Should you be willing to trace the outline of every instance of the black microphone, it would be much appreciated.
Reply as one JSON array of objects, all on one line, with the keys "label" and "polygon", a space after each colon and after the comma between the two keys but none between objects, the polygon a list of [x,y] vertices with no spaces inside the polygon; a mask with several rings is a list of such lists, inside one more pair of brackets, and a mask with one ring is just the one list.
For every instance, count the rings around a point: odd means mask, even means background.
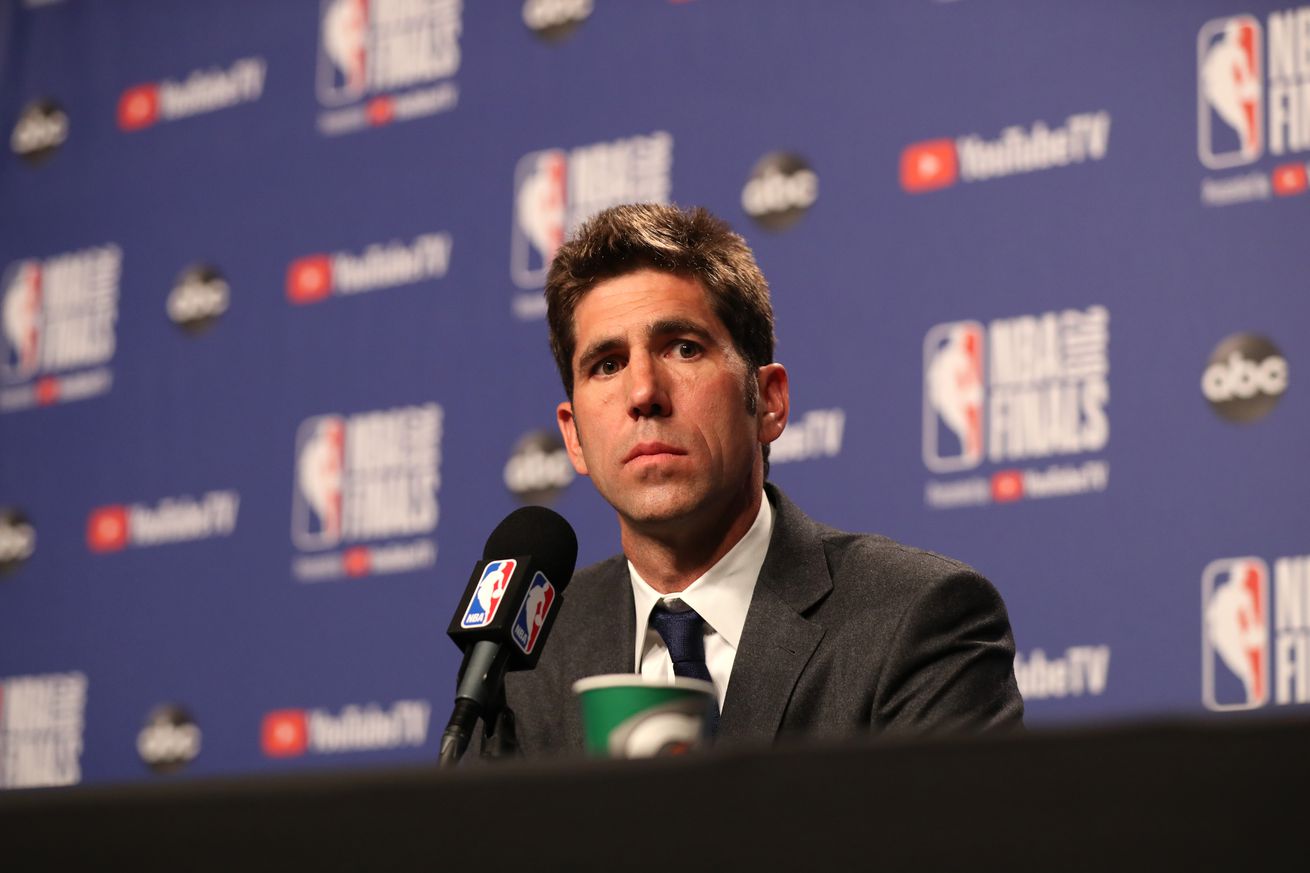
[{"label": "black microphone", "polygon": [[577,556],[577,540],[571,525],[559,514],[540,506],[526,506],[509,514],[490,535],[447,632],[465,654],[451,718],[442,737],[438,763],[447,767],[458,761],[466,750],[474,723],[484,712],[488,702],[498,695],[505,671],[532,669],[539,659],[546,638],[562,605],[562,593],[572,576]]}]

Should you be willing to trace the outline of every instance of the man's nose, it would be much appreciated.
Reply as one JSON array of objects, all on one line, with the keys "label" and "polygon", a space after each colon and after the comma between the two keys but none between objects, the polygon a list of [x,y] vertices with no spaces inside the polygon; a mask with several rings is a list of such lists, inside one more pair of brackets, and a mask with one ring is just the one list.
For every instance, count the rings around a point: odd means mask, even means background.
[{"label": "man's nose", "polygon": [[634,419],[665,416],[671,414],[671,402],[667,391],[666,376],[656,360],[646,355],[634,355],[630,360],[626,372],[628,377],[629,413]]}]

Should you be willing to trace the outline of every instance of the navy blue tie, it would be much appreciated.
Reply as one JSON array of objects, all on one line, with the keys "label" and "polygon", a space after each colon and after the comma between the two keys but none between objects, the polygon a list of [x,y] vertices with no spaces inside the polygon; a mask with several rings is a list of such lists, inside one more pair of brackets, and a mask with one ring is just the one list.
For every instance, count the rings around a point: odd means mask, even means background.
[{"label": "navy blue tie", "polygon": [[[705,658],[703,633],[704,621],[701,616],[689,607],[681,611],[668,610],[662,603],[656,605],[650,616],[650,624],[662,638],[668,650],[676,676],[698,679],[713,683]],[[709,725],[711,736],[717,732],[719,713],[716,695]]]}]

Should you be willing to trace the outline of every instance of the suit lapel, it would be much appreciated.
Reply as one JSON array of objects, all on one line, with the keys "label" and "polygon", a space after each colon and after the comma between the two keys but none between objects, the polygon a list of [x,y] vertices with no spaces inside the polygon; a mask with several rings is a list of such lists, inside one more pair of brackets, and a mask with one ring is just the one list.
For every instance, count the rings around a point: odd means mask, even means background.
[{"label": "suit lapel", "polygon": [[596,609],[597,629],[590,634],[578,662],[582,670],[576,678],[609,673],[634,673],[635,610],[634,599],[626,560],[617,560],[613,569],[606,573],[603,605]]},{"label": "suit lapel", "polygon": [[581,749],[585,743],[581,717],[571,686],[578,679],[596,675],[634,672],[635,607],[626,560],[621,557],[612,561],[614,567],[607,567],[603,577],[593,589],[598,595],[594,602],[582,605],[589,613],[586,632],[575,634],[576,648],[564,671],[562,692],[559,699],[569,701],[569,708],[563,721],[567,747]]},{"label": "suit lapel", "polygon": [[756,739],[766,741],[774,739],[797,681],[825,633],[821,626],[805,618],[803,614],[830,592],[832,585],[822,540],[814,523],[772,485],[766,485],[766,494],[775,508],[774,530],[747,615],[720,722],[719,739]]}]

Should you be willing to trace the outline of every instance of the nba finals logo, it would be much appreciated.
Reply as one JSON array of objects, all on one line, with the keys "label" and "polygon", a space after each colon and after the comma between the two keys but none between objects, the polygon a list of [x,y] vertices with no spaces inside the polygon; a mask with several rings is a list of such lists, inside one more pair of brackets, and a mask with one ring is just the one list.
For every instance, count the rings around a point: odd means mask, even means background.
[{"label": "nba finals logo", "polygon": [[1246,557],[1213,561],[1205,570],[1203,577],[1203,690],[1205,706],[1218,711],[1256,708],[1269,702],[1269,573],[1265,562],[1257,558]]},{"label": "nba finals logo", "polygon": [[1263,98],[1261,24],[1249,14],[1207,22],[1198,34],[1198,92],[1199,156],[1205,167],[1220,169],[1251,163],[1261,156],[1263,149]]},{"label": "nba finals logo", "polygon": [[2,310],[6,351],[4,363],[6,374],[10,379],[19,380],[27,378],[34,374],[39,365],[43,322],[43,296],[41,264],[35,261],[24,261],[12,266],[6,279]]},{"label": "nba finals logo", "polygon": [[948,322],[931,327],[924,339],[922,414],[923,420],[922,458],[927,469],[939,475],[979,469],[985,464],[1004,465],[985,474],[927,482],[925,496],[929,507],[940,508],[985,504],[1104,491],[1108,482],[1108,462],[1098,459],[1036,467],[1013,465],[1041,458],[1086,454],[1104,449],[1109,439],[1109,311],[1102,306],[996,319],[985,326],[977,321]]},{"label": "nba finals logo", "polygon": [[539,287],[544,281],[545,273],[567,233],[568,161],[566,153],[560,150],[548,150],[530,154],[521,159],[516,171],[514,212],[515,216],[512,273],[515,283],[521,287]]},{"label": "nba finals logo", "polygon": [[321,51],[319,71],[319,95],[322,102],[329,105],[338,105],[360,99],[366,93],[368,62],[368,0],[334,0],[323,5]]},{"label": "nba finals logo", "polygon": [[[296,576],[303,581],[406,571],[433,564],[436,546],[426,536],[436,529],[443,412],[436,403],[354,414],[314,416],[302,423],[297,438],[295,481],[292,510],[292,541],[300,552],[320,552],[346,546],[345,551],[298,555],[292,566]],[[398,542],[363,545],[366,541],[400,538]]]},{"label": "nba finals logo", "polygon": [[[1310,191],[1310,165],[1294,154],[1310,150],[1310,5],[1270,12],[1263,24],[1252,15],[1244,14],[1211,20],[1202,25],[1197,35],[1197,80],[1198,158],[1209,171],[1242,168],[1236,172],[1201,180],[1201,200],[1206,205],[1217,206],[1301,195]],[[1266,157],[1284,160],[1271,166],[1258,165]]]},{"label": "nba finals logo", "polygon": [[459,91],[451,78],[459,69],[461,61],[462,0],[322,0],[317,86],[319,101],[326,109],[318,119],[321,133],[337,134],[443,112],[456,106]]},{"label": "nba finals logo", "polygon": [[345,422],[341,416],[322,416],[307,423],[301,431],[304,435],[297,453],[297,484],[300,501],[295,505],[302,510],[294,529],[294,535],[302,548],[319,548],[334,545],[341,540],[342,494],[342,473],[344,464]]},{"label": "nba finals logo", "polygon": [[1216,711],[1251,710],[1271,704],[1277,706],[1310,702],[1310,555],[1281,556],[1270,563],[1259,557],[1247,556],[1214,560],[1205,568],[1202,578],[1202,699],[1207,708]]},{"label": "nba finals logo", "polygon": [[586,145],[569,150],[551,149],[529,153],[520,159],[515,171],[510,274],[517,287],[535,292],[514,300],[514,313],[522,319],[544,316],[545,304],[539,293],[554,255],[567,236],[588,218],[606,208],[627,202],[669,202],[674,139],[667,132],[657,131],[651,134]]},{"label": "nba finals logo", "polygon": [[91,397],[109,391],[113,374],[107,366],[115,351],[122,251],[112,244],[53,256],[44,260],[28,259],[11,264],[0,280],[0,395],[0,412]]},{"label": "nba finals logo", "polygon": [[967,321],[934,326],[925,338],[924,441],[924,462],[932,472],[950,472],[976,467],[983,458],[983,326],[977,322]]},{"label": "nba finals logo", "polygon": [[82,779],[81,760],[85,737],[85,713],[89,683],[86,675],[78,671],[62,673],[0,677],[0,789],[75,785]]}]

